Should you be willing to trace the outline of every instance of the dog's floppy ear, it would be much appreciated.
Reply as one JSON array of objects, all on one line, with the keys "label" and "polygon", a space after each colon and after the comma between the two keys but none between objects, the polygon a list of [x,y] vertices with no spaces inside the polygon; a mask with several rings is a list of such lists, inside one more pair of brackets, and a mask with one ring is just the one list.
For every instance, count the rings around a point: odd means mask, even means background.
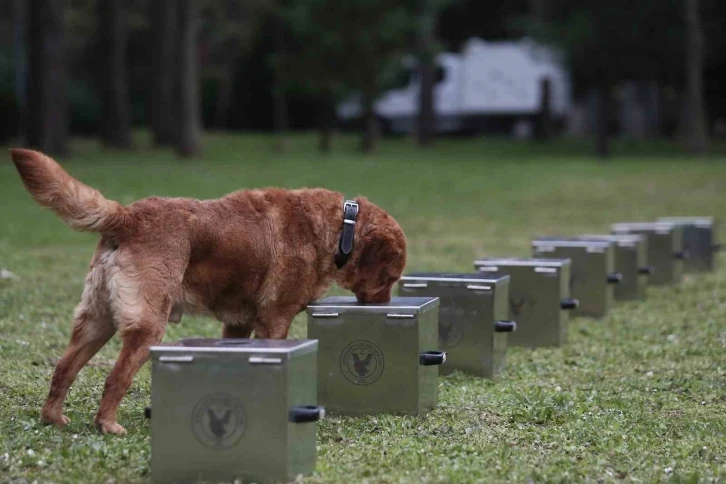
[{"label": "dog's floppy ear", "polygon": [[377,267],[393,260],[396,254],[389,240],[381,235],[374,232],[363,240],[361,253],[359,263],[359,268],[372,267]]},{"label": "dog's floppy ear", "polygon": [[358,265],[358,271],[361,277],[378,284],[386,284],[388,277],[388,271],[382,270],[402,255],[402,249],[397,247],[394,240],[378,231],[372,233],[362,241],[361,253]]}]

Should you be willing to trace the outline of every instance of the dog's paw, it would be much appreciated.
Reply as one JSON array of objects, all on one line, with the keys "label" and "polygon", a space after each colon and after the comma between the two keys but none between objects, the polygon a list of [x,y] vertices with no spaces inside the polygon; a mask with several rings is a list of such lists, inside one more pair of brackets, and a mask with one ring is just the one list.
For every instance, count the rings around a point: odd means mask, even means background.
[{"label": "dog's paw", "polygon": [[42,415],[41,420],[43,424],[50,425],[54,425],[60,428],[64,427],[72,421],[64,415],[60,414],[59,416]]},{"label": "dog's paw", "polygon": [[97,429],[103,434],[113,434],[119,436],[123,436],[127,434],[125,428],[116,422],[97,421],[96,424]]}]

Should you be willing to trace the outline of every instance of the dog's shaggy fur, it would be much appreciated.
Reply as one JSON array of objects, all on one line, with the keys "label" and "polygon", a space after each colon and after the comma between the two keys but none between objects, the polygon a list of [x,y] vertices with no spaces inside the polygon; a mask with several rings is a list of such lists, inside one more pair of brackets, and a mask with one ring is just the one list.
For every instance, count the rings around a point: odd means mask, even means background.
[{"label": "dog's shaggy fur", "polygon": [[361,303],[390,301],[392,287],[402,274],[406,261],[406,241],[403,231],[392,217],[363,197],[357,199],[360,209],[355,230],[355,246],[347,263],[339,270],[333,262],[343,224],[343,195],[323,189],[284,190],[275,188],[239,191],[215,200],[149,197],[125,207],[103,197],[101,193],[71,177],[57,162],[37,151],[15,148],[10,154],[27,189],[39,205],[51,209],[74,229],[97,232],[102,235],[90,266],[80,304],[76,308],[70,345],[56,367],[41,417],[44,422],[62,426],[70,421],[62,414],[63,400],[79,371],[117,331],[123,340],[120,356],[107,379],[95,423],[102,433],[125,434],[124,428],[116,422],[116,411],[138,370],[148,360],[150,347],[161,342],[168,321],[179,322],[183,314],[209,315],[223,322],[223,337],[249,338],[253,331],[258,338],[286,338],[292,319],[312,301],[323,295],[333,282],[354,293]]}]

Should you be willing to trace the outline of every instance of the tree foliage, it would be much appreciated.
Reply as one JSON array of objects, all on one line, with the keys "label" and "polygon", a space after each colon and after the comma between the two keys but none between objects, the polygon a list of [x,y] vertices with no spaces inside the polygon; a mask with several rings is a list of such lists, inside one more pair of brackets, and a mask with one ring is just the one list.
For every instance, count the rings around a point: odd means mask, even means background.
[{"label": "tree foliage", "polygon": [[546,20],[533,17],[520,18],[517,23],[529,34],[542,41],[560,46],[566,51],[568,63],[577,82],[586,85],[610,85],[623,79],[664,81],[675,77],[682,69],[681,64],[672,60],[683,56],[684,35],[681,0],[613,0],[605,2],[583,2],[579,0],[552,0],[551,16]]}]

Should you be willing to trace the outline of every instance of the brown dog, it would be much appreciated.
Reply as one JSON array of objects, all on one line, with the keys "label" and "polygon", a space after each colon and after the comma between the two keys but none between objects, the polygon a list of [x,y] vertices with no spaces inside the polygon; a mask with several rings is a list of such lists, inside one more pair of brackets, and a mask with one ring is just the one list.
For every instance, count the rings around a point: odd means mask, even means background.
[{"label": "brown dog", "polygon": [[[359,209],[356,222],[344,224],[344,198],[341,194],[322,189],[283,190],[275,188],[239,191],[215,200],[149,197],[125,207],[104,198],[101,193],[71,177],[53,159],[33,150],[15,149],[10,152],[27,190],[41,206],[51,209],[74,229],[98,232],[102,235],[87,274],[82,300],[76,308],[70,345],[56,367],[42,415],[42,421],[61,426],[70,422],[62,413],[63,400],[79,371],[118,330],[124,341],[118,359],[107,379],[95,423],[100,432],[125,435],[125,429],[115,421],[117,409],[138,370],[148,360],[150,347],[161,342],[168,321],[180,322],[182,314],[208,315],[223,322],[223,337],[249,338],[253,330],[257,338],[286,338],[293,318],[310,302],[322,296],[334,281],[343,288],[352,291],[360,302],[385,302],[390,300],[392,287],[402,274],[406,261],[406,240],[402,230],[393,218],[365,198],[357,198]],[[336,264],[340,238],[345,224],[354,235],[353,250],[341,268]]]}]

